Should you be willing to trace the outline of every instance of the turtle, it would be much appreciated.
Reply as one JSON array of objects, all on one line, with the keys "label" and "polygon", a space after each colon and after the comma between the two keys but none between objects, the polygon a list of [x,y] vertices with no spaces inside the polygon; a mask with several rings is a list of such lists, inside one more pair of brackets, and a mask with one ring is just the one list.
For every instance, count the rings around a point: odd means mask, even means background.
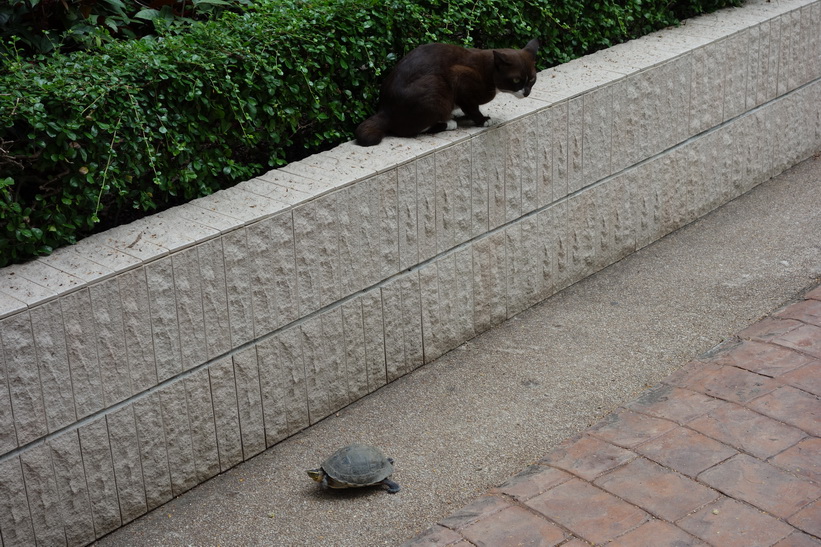
[{"label": "turtle", "polygon": [[323,461],[320,468],[307,470],[307,474],[314,480],[321,483],[323,487],[337,489],[352,488],[375,485],[384,485],[389,493],[397,493],[401,487],[395,482],[388,478],[394,472],[393,459],[386,457],[381,450],[375,447],[362,444],[352,444],[339,449]]}]

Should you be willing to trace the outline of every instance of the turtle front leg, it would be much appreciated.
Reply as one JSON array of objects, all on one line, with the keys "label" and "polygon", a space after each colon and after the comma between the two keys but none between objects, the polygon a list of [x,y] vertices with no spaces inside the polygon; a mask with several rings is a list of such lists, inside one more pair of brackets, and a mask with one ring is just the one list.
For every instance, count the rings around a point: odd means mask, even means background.
[{"label": "turtle front leg", "polygon": [[387,478],[380,482],[386,487],[388,493],[394,494],[400,491],[400,485],[393,481]]}]

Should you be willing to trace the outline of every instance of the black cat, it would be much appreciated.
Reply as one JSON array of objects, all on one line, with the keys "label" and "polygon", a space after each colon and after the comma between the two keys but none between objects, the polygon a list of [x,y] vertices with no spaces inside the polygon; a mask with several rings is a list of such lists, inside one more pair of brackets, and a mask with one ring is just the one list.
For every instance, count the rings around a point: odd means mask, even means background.
[{"label": "black cat", "polygon": [[452,118],[454,109],[458,108],[479,127],[488,125],[489,118],[480,112],[479,106],[492,100],[499,91],[512,93],[520,98],[528,96],[536,80],[535,63],[539,42],[534,38],[521,50],[509,49],[487,50],[465,48],[455,45],[434,43],[417,47],[401,60],[383,83],[378,112],[359,125],[355,132],[357,143],[363,146],[374,146],[387,134],[403,137],[411,137],[426,131],[432,132],[455,129],[457,124]]}]

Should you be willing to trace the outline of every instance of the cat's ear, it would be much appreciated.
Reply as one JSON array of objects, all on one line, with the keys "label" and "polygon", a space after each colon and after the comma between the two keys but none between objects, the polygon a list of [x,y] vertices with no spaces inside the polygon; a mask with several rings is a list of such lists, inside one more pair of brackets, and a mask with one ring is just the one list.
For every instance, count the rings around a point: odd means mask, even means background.
[{"label": "cat's ear", "polygon": [[492,50],[494,55],[495,65],[498,67],[504,66],[508,66],[512,65],[512,63],[504,52],[497,50]]},{"label": "cat's ear", "polygon": [[533,38],[525,47],[524,50],[532,54],[534,58],[537,56],[537,52],[540,44],[540,42],[537,38]]}]

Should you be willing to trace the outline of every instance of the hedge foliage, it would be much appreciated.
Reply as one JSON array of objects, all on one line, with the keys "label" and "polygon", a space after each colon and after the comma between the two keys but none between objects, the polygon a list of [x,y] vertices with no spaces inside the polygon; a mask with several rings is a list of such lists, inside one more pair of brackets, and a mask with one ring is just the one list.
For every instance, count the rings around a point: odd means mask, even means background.
[{"label": "hedge foliage", "polygon": [[696,0],[670,3],[666,0],[632,0],[568,1],[554,4],[538,0],[258,0],[242,13],[225,12],[215,20],[193,24],[186,33],[163,34],[138,40],[106,42],[94,50],[27,58],[15,52],[13,38],[5,43],[6,53],[0,62],[0,266],[41,255],[99,229],[223,188],[350,138],[357,123],[374,111],[383,74],[405,53],[422,42],[443,41],[484,48],[521,47],[534,36],[542,40],[539,63],[541,69],[674,23],[692,14],[738,4],[740,0]]}]

